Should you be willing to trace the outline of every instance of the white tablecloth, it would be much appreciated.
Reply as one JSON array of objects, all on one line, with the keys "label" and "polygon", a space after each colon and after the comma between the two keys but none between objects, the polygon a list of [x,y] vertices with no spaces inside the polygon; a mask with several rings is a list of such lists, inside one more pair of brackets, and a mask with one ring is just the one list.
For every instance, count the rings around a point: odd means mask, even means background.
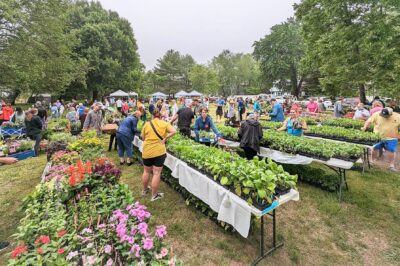
[{"label": "white tablecloth", "polygon": [[[189,166],[183,161],[169,154],[168,153],[164,165],[172,170],[172,176],[179,180],[179,184],[195,196],[200,199],[209,206],[214,211],[218,213],[217,219],[225,222],[233,226],[243,237],[247,237],[249,232],[251,216],[252,213],[257,216],[261,216],[265,213],[252,206],[249,206],[247,202],[228,190],[218,184],[205,175]],[[299,193],[293,190],[287,194],[292,196],[282,197],[273,203],[273,208],[269,208],[269,211],[291,200],[299,200]],[[134,145],[136,146],[141,150],[142,141],[135,136]]]}]

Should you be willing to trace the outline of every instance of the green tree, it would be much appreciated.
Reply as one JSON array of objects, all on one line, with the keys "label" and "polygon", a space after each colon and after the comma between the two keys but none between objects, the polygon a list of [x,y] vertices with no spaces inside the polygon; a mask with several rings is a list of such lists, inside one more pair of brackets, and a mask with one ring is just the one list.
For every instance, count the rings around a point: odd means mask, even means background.
[{"label": "green tree", "polygon": [[214,57],[211,62],[211,67],[216,71],[220,85],[219,93],[226,96],[230,95],[241,94],[245,92],[246,88],[255,87],[260,86],[259,79],[259,68],[257,63],[251,55],[239,53],[233,53],[228,50],[223,50],[219,55]]},{"label": "green tree", "polygon": [[385,94],[399,93],[400,87],[398,82],[399,74],[399,62],[400,48],[399,44],[400,6],[400,1],[386,0],[352,0],[348,1],[332,0],[305,0],[295,6],[296,16],[300,19],[302,27],[302,34],[305,41],[306,55],[302,63],[306,68],[311,67],[318,70],[320,74],[320,81],[323,89],[330,94],[358,94],[363,102],[366,97],[366,87],[372,90],[380,91]]},{"label": "green tree", "polygon": [[118,89],[130,91],[139,89],[141,80],[143,73],[139,58],[137,51],[137,46],[130,23],[126,19],[120,18],[116,12],[108,11],[102,8],[101,4],[97,2],[78,1],[74,4],[74,8],[70,14],[70,32],[75,34],[79,40],[79,44],[75,48],[75,52],[79,58],[84,58],[88,63],[88,70],[85,74],[85,79],[81,82],[75,82],[70,87],[69,93],[76,95],[83,92],[88,93],[92,93],[93,98],[96,99]]},{"label": "green tree", "polygon": [[1,12],[0,23],[2,29],[0,55],[0,68],[2,72],[0,79],[1,86],[11,89],[15,92],[15,97],[22,92],[38,93],[49,92],[56,95],[60,93],[74,80],[81,78],[82,69],[85,69],[85,62],[74,56],[73,48],[77,41],[74,34],[66,33],[67,23],[67,16],[70,6],[70,2],[65,0],[54,0],[14,1],[8,0],[2,3],[3,11]]},{"label": "green tree", "polygon": [[288,21],[278,25],[273,26],[271,29],[271,33],[254,43],[254,56],[260,63],[261,75],[263,80],[268,84],[277,86],[278,88],[291,93],[295,96],[299,96],[300,90],[303,84],[305,78],[299,70],[300,61],[304,53],[303,40],[300,34],[300,26],[292,17]]},{"label": "green tree", "polygon": [[218,79],[217,73],[212,69],[209,67],[202,65],[198,64],[194,64],[196,65],[193,65],[189,72],[189,79],[192,85],[193,89],[206,94],[216,95],[220,86]]},{"label": "green tree", "polygon": [[182,55],[177,51],[172,50],[168,50],[163,57],[157,60],[157,64],[154,69],[154,73],[160,77],[158,85],[160,90],[161,91],[167,94],[171,94],[175,93],[180,90],[189,90],[191,86],[189,78],[189,72],[191,68],[195,63],[194,59],[189,55]]}]

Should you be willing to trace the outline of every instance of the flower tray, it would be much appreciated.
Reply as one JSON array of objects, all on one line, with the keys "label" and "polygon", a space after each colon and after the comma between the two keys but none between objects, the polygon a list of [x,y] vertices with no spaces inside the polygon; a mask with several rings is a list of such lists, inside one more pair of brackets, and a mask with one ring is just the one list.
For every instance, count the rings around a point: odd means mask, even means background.
[{"label": "flower tray", "polygon": [[13,157],[18,159],[19,161],[22,160],[33,157],[35,156],[35,152],[32,148],[32,150],[29,150],[25,151],[12,154],[9,154],[9,157]]}]

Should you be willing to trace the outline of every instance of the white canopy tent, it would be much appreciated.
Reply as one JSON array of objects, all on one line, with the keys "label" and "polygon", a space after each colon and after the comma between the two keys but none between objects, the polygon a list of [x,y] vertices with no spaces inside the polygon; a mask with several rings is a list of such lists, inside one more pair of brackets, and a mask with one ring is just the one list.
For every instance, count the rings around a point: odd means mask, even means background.
[{"label": "white canopy tent", "polygon": [[163,93],[159,92],[157,92],[150,95],[153,97],[160,97],[164,98],[168,96],[167,95]]},{"label": "white canopy tent", "polygon": [[131,96],[137,97],[139,95],[137,93],[132,91],[133,92],[128,92],[128,95]]},{"label": "white canopy tent", "polygon": [[109,95],[111,97],[129,97],[129,94],[121,90],[118,90],[114,92]]},{"label": "white canopy tent", "polygon": [[189,93],[186,92],[182,90],[178,92],[174,95],[175,97],[176,98],[189,96]]},{"label": "white canopy tent", "polygon": [[188,94],[190,95],[188,96],[195,97],[199,97],[203,95],[203,94],[200,93],[195,90],[194,90]]}]

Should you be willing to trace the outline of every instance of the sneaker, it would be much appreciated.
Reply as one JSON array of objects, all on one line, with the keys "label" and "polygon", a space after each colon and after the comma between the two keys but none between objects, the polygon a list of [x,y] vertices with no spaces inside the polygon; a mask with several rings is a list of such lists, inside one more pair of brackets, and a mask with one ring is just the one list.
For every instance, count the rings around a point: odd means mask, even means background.
[{"label": "sneaker", "polygon": [[144,196],[148,194],[150,192],[151,188],[149,185],[145,190],[142,190],[142,196]]},{"label": "sneaker", "polygon": [[389,171],[394,172],[399,172],[399,170],[397,170],[394,166],[390,166],[388,169]]},{"label": "sneaker", "polygon": [[9,242],[0,242],[0,252],[6,249],[10,244]]},{"label": "sneaker", "polygon": [[164,193],[159,193],[155,194],[153,197],[152,195],[151,201],[155,201],[160,199],[164,197]]}]

